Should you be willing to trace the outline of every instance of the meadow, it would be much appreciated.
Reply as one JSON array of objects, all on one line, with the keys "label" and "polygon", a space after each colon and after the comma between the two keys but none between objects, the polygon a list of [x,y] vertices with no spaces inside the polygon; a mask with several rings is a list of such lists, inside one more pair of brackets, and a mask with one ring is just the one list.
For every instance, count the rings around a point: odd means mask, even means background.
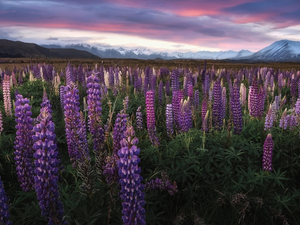
[{"label": "meadow", "polygon": [[171,60],[138,60],[106,59],[102,61],[70,60],[7,59],[1,61],[0,111],[2,115],[0,122],[0,194],[1,224],[152,224],[193,224],[197,225],[238,224],[300,224],[300,65],[291,63],[247,64],[221,61]]}]

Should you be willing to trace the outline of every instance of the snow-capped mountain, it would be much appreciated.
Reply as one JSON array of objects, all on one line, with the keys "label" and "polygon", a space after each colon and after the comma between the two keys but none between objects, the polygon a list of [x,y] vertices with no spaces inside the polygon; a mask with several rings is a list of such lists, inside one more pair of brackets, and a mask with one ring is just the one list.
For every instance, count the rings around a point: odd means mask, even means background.
[{"label": "snow-capped mountain", "polygon": [[170,53],[166,52],[154,52],[146,48],[136,49],[113,48],[98,46],[92,46],[88,44],[72,44],[70,45],[42,45],[43,47],[50,48],[73,48],[79,50],[84,50],[96,55],[102,58],[124,58],[147,59],[154,59],[158,58],[165,59],[176,59],[180,58],[191,59],[224,59],[248,56],[254,53],[247,50],[242,50],[238,52],[230,50],[228,51],[212,52],[208,51],[190,52],[183,53],[179,52],[174,52]]},{"label": "snow-capped mountain", "polygon": [[240,60],[263,61],[282,62],[300,62],[300,41],[282,40],[278,41],[277,41],[270,45],[251,55],[246,57],[240,57],[236,59]]}]

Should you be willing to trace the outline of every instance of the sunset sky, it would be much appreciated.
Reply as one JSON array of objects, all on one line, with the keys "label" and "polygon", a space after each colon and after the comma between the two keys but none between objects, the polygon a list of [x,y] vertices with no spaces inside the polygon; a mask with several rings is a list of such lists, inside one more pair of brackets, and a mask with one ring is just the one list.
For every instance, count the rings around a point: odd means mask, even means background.
[{"label": "sunset sky", "polygon": [[300,41],[300,0],[209,0],[101,0],[53,0],[49,1],[35,0],[0,0],[0,39],[20,40],[26,42],[33,42],[39,44],[65,44],[86,43],[105,47],[146,48],[155,51],[181,52],[206,50],[213,51],[219,51],[247,49],[251,51],[257,51],[278,40],[285,39]]}]

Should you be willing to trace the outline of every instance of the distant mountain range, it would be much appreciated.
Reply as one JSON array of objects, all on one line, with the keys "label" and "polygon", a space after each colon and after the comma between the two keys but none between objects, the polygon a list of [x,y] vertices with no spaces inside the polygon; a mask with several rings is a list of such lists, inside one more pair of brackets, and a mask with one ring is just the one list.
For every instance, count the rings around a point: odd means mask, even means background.
[{"label": "distant mountain range", "polygon": [[147,59],[154,59],[158,58],[163,59],[177,59],[181,58],[188,59],[223,59],[241,57],[249,56],[254,53],[247,50],[242,50],[238,52],[229,50],[229,51],[212,52],[208,51],[190,52],[185,53],[175,52],[170,53],[164,52],[154,52],[148,49],[135,49],[127,50],[123,48],[105,48],[98,46],[92,46],[88,44],[72,44],[68,45],[42,45],[43,47],[50,48],[74,48],[74,49],[87,51],[98,56],[102,58],[124,58]]},{"label": "distant mountain range", "polygon": [[52,48],[45,48],[33,43],[26,43],[18,41],[12,41],[4,39],[0,39],[0,58],[28,58],[33,57],[56,58],[66,58],[71,59],[69,58],[88,59],[99,59],[99,57],[90,53],[86,51],[79,50],[66,48],[56,48],[58,49]]},{"label": "distant mountain range", "polygon": [[27,57],[67,58],[83,58],[87,59],[112,58],[123,58],[146,59],[163,59],[167,60],[172,59],[203,59],[224,60],[250,62],[300,62],[300,41],[283,40],[277,41],[255,53],[247,50],[235,51],[230,50],[226,51],[212,52],[208,51],[188,52],[185,53],[175,52],[170,53],[166,52],[154,52],[148,49],[136,49],[112,48],[105,48],[101,46],[85,44],[85,43],[80,44],[60,45],[61,44],[53,45],[42,45],[40,46],[35,44],[25,43],[18,41],[0,40],[0,58]]}]

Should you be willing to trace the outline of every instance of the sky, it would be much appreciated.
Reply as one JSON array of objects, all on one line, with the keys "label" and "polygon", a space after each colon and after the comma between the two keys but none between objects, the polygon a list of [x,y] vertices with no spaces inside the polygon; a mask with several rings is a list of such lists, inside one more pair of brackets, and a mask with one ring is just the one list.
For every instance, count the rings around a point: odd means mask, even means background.
[{"label": "sky", "polygon": [[106,48],[113,47],[122,47],[126,49],[145,48],[158,52],[170,52],[223,51],[232,50],[237,51],[245,49],[255,52],[271,44],[276,41],[284,39],[300,41],[300,0],[184,0],[56,0],[0,0],[0,39],[16,40],[40,44],[70,44],[85,43]]}]

